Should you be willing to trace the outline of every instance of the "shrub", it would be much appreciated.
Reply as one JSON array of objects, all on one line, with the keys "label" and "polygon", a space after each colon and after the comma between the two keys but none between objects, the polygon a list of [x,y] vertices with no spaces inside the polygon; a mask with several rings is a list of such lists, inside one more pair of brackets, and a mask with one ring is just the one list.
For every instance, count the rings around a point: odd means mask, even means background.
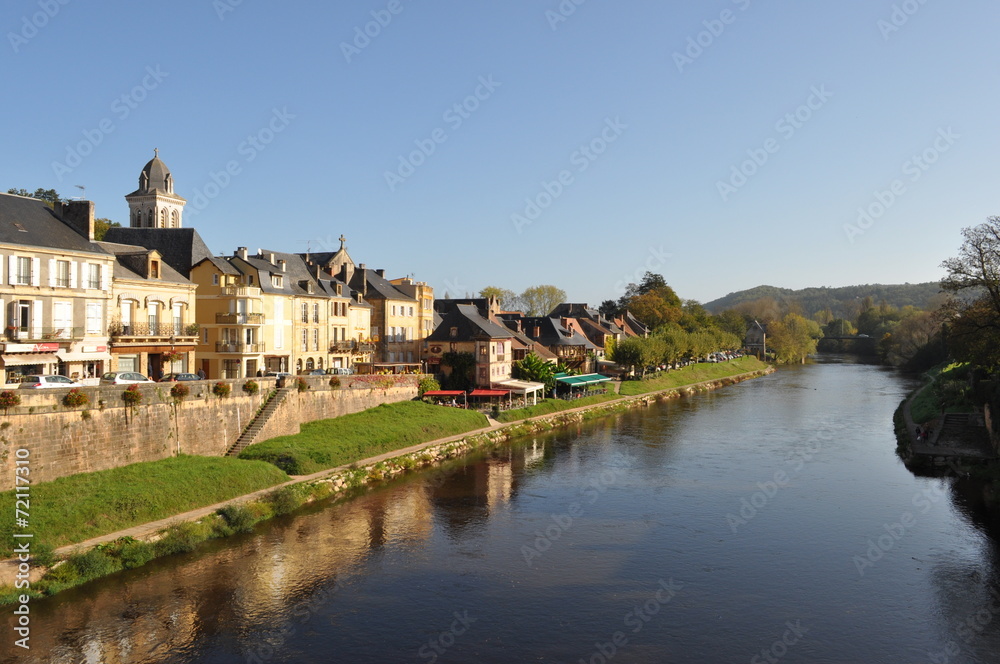
[{"label": "shrub", "polygon": [[155,544],[155,550],[158,555],[169,555],[193,551],[196,546],[208,538],[211,529],[203,524],[190,522],[181,524],[170,529],[167,535]]},{"label": "shrub", "polygon": [[259,392],[259,385],[256,381],[252,380],[248,380],[242,385],[242,389],[247,395],[252,396]]},{"label": "shrub", "polygon": [[67,561],[49,570],[43,577],[47,583],[50,593],[71,585],[75,585],[80,579],[80,574],[76,566]]},{"label": "shrub", "polygon": [[268,497],[268,501],[271,505],[275,515],[280,515],[287,514],[295,510],[302,505],[303,501],[296,486],[288,486],[271,493]]},{"label": "shrub", "polygon": [[73,388],[63,397],[63,404],[68,407],[74,407],[85,406],[90,403],[89,397],[78,388]]},{"label": "shrub", "polygon": [[85,409],[81,411],[81,415],[82,419],[86,420],[90,420],[92,418],[92,414],[90,410],[89,409]]},{"label": "shrub", "polygon": [[190,389],[184,382],[177,382],[171,387],[170,394],[175,401],[179,401],[190,394]]},{"label": "shrub", "polygon": [[93,549],[82,554],[73,555],[69,559],[68,563],[75,567],[80,578],[87,580],[103,577],[113,573],[120,569],[119,563],[102,550],[97,549]]},{"label": "shrub", "polygon": [[230,505],[220,509],[218,512],[234,533],[246,533],[251,532],[256,521],[254,514],[246,506],[240,505]]},{"label": "shrub", "polygon": [[221,399],[226,397],[230,394],[231,390],[231,386],[227,383],[221,381],[214,384],[212,390],[213,394],[214,394]]},{"label": "shrub", "polygon": [[143,395],[140,391],[137,384],[131,384],[123,393],[122,398],[126,405],[133,407],[141,403],[143,399]]},{"label": "shrub", "polygon": [[155,550],[153,545],[145,542],[134,541],[123,544],[120,550],[119,557],[122,564],[123,568],[128,569],[139,567],[147,563],[155,557]]},{"label": "shrub", "polygon": [[38,543],[31,546],[32,560],[33,566],[44,567],[51,567],[57,560],[55,555],[53,546],[45,543]]},{"label": "shrub", "polygon": [[418,386],[418,395],[422,397],[426,391],[438,391],[442,388],[436,379],[429,377],[425,377],[420,380]]},{"label": "shrub", "polygon": [[308,383],[303,377],[298,377],[296,386],[299,393],[303,392],[309,389]]},{"label": "shrub", "polygon": [[341,382],[339,376],[332,376],[328,382],[329,386],[333,389],[339,389],[341,386]]},{"label": "shrub", "polygon": [[21,397],[15,392],[11,390],[5,390],[0,393],[0,408],[3,408],[5,415],[9,408],[16,407],[21,404]]}]

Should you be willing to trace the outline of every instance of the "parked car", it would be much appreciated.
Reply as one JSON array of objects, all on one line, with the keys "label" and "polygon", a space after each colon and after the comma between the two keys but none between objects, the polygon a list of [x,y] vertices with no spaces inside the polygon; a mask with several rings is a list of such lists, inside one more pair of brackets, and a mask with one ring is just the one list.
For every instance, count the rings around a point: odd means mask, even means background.
[{"label": "parked car", "polygon": [[52,388],[67,387],[65,388],[80,387],[81,383],[64,376],[58,375],[25,375],[19,386],[22,389],[31,389]]},{"label": "parked car", "polygon": [[264,375],[267,377],[279,377],[277,378],[288,377],[293,375],[287,372],[281,372],[269,371]]},{"label": "parked car", "polygon": [[101,377],[100,384],[125,384],[148,383],[153,383],[155,382],[140,373],[134,372],[110,372],[105,374]]},{"label": "parked car", "polygon": [[169,373],[160,378],[158,382],[194,381],[201,380],[197,374],[189,373]]},{"label": "parked car", "polygon": [[354,368],[334,368],[327,371],[332,375],[354,375]]},{"label": "parked car", "polygon": [[316,369],[309,372],[308,371],[308,375],[326,375],[327,371],[323,369]]}]

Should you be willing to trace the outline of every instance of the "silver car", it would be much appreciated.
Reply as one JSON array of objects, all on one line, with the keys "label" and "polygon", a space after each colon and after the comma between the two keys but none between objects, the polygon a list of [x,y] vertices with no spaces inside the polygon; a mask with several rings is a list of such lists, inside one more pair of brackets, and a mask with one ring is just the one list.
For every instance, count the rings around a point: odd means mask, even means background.
[{"label": "silver car", "polygon": [[20,384],[20,389],[29,389],[58,388],[62,387],[67,388],[80,387],[81,383],[64,376],[58,375],[25,375]]}]

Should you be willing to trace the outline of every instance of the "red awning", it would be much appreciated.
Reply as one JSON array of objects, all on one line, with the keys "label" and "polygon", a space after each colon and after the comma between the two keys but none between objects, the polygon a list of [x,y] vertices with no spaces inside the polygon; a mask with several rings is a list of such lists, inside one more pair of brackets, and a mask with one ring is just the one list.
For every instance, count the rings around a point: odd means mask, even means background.
[{"label": "red awning", "polygon": [[470,396],[475,397],[484,397],[507,396],[509,395],[509,391],[479,389],[473,390],[470,394]]},{"label": "red awning", "polygon": [[423,396],[428,397],[449,397],[462,396],[466,393],[462,391],[428,391],[424,392]]}]

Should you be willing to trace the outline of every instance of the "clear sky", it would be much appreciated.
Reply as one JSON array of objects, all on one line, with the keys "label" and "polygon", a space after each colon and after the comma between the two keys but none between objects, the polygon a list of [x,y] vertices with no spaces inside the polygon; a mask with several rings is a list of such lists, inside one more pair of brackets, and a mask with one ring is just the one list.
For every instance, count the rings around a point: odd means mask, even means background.
[{"label": "clear sky", "polygon": [[515,290],[549,282],[566,290],[570,300],[594,303],[616,296],[648,268],[663,274],[681,297],[707,301],[760,283],[791,288],[932,281],[943,276],[938,264],[958,250],[961,229],[1000,212],[996,197],[1000,52],[995,46],[1000,7],[994,0],[699,1],[627,0],[369,0],[350,2],[174,1],[7,0],[0,11],[0,57],[8,88],[1,106],[0,188],[54,188],[68,198],[83,184],[99,215],[128,225],[125,195],[135,189],[140,170],[156,149],[174,174],[176,192],[188,199],[184,226],[195,226],[215,253],[230,253],[238,246],[298,252],[336,249],[342,233],[356,262],[431,283],[439,294],[463,295],[491,284]]}]

